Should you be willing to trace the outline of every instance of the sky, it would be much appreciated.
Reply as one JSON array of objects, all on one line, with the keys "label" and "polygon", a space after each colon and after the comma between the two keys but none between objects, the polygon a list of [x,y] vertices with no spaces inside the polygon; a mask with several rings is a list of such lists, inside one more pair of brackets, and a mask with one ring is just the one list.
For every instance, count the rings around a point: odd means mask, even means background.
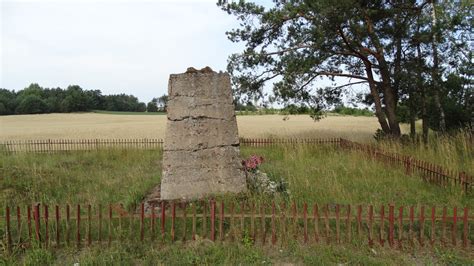
[{"label": "sky", "polygon": [[37,83],[43,87],[58,87],[65,88],[69,85],[78,85],[85,89],[100,89],[103,94],[112,94],[123,93],[136,95],[141,101],[147,102],[167,92],[169,74],[185,72],[188,67],[192,66],[199,69],[208,66],[217,71],[226,69],[227,59],[230,54],[241,51],[243,45],[230,42],[224,32],[239,26],[236,18],[229,15],[216,6],[216,0],[140,1],[84,0],[40,1],[0,0],[1,17],[0,22],[0,88],[12,90],[20,90],[32,83]]}]

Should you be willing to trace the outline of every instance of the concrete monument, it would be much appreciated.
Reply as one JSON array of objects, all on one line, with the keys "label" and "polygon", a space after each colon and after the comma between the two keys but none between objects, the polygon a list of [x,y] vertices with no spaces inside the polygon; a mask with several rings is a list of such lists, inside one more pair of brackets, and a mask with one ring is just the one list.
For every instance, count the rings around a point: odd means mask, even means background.
[{"label": "concrete monument", "polygon": [[186,73],[170,75],[168,88],[167,125],[165,136],[163,160],[163,174],[161,184],[161,200],[184,199],[194,199],[213,194],[242,192],[246,190],[246,178],[241,165],[238,132],[229,75],[225,73],[217,73],[207,67],[201,70],[189,68]]}]

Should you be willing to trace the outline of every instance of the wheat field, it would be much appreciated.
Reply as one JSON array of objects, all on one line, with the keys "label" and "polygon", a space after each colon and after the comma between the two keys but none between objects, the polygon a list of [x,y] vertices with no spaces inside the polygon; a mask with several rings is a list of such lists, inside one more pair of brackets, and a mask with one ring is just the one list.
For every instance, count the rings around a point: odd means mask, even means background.
[{"label": "wheat field", "polygon": [[[107,139],[116,138],[163,138],[165,133],[166,115],[128,115],[85,113],[73,113],[71,114],[49,114],[4,116],[0,117],[0,140],[43,139],[76,139],[103,138]],[[313,121],[308,115],[295,115],[286,117],[281,115],[256,115],[254,116],[237,116],[239,135],[243,137],[252,138],[275,137],[294,137],[315,138],[342,137],[357,141],[370,141],[375,131],[379,126],[376,117],[329,116],[317,122]]]}]

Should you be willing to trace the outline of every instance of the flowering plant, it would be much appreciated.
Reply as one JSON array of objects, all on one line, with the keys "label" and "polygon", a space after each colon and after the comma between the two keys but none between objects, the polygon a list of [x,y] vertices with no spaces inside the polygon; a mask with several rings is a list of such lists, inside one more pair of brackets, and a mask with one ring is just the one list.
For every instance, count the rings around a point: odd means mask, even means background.
[{"label": "flowering plant", "polygon": [[254,155],[251,156],[251,157],[246,160],[243,161],[243,164],[247,172],[254,172],[258,170],[258,166],[264,162],[264,158],[260,156]]}]

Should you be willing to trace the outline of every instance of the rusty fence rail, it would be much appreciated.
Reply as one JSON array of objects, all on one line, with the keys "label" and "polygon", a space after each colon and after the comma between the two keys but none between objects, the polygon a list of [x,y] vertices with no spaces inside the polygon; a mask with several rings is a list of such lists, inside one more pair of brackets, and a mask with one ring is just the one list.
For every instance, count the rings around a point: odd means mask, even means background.
[{"label": "rusty fence rail", "polygon": [[33,246],[50,247],[75,246],[79,248],[96,244],[108,244],[125,241],[162,241],[167,244],[176,241],[191,241],[199,239],[208,239],[212,241],[241,241],[245,239],[261,245],[285,245],[292,241],[305,245],[318,244],[337,244],[341,243],[377,245],[401,249],[405,247],[411,248],[422,246],[460,247],[469,250],[474,242],[473,226],[474,217],[469,216],[469,208],[424,206],[366,205],[319,204],[293,203],[287,207],[283,204],[269,203],[219,202],[212,200],[191,203],[175,202],[163,202],[146,208],[142,203],[136,212],[127,212],[119,205],[115,204],[91,206],[90,204],[82,205],[36,205],[12,208],[6,207],[3,217],[4,225],[4,241],[8,251],[16,249],[26,249]]},{"label": "rusty fence rail", "polygon": [[[18,152],[51,152],[83,150],[83,151],[115,148],[134,149],[159,149],[163,147],[164,139],[152,139],[145,138],[141,139],[56,139],[34,140],[7,140],[0,143],[0,147],[3,151],[11,153]],[[298,144],[309,145],[328,144],[339,145],[341,138],[313,139],[275,139],[253,138],[241,138],[239,143],[243,146],[258,147],[266,147],[280,145],[294,145]]]},{"label": "rusty fence rail", "polygon": [[[268,147],[286,145],[332,145],[347,150],[351,150],[363,152],[371,158],[375,160],[381,161],[390,165],[404,167],[407,175],[415,173],[422,177],[424,180],[438,185],[445,186],[452,185],[459,186],[467,193],[472,192],[474,184],[474,177],[469,175],[464,172],[450,170],[437,165],[408,156],[399,154],[386,152],[371,145],[359,143],[340,138],[312,139],[289,139],[241,138],[240,141],[241,146],[250,147]],[[65,151],[82,150],[84,151],[106,149],[162,149],[164,143],[162,139],[81,139],[75,140],[71,139],[25,140],[11,140],[0,142],[0,150],[8,153],[23,152],[36,152],[45,153]]]}]

